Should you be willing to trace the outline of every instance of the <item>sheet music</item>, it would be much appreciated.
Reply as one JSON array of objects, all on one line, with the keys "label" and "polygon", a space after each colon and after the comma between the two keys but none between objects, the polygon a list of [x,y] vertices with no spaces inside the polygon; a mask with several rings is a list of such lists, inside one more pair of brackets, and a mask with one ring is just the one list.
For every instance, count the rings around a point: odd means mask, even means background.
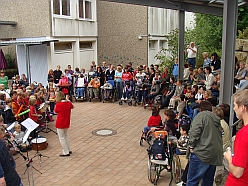
[{"label": "sheet music", "polygon": [[21,123],[24,127],[26,127],[27,130],[26,133],[23,138],[23,142],[24,144],[27,140],[31,132],[36,129],[39,125],[31,119],[29,118],[28,118]]}]

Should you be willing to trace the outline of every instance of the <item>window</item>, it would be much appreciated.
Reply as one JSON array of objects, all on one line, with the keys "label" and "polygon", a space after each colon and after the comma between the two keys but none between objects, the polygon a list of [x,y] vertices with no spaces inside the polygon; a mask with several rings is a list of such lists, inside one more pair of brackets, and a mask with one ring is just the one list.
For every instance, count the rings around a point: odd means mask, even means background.
[{"label": "window", "polygon": [[165,48],[165,41],[164,40],[160,40],[159,43],[159,45],[160,49]]},{"label": "window", "polygon": [[92,42],[80,42],[80,49],[91,49],[92,47]]},{"label": "window", "polygon": [[153,41],[149,41],[149,49],[155,49],[155,42]]},{"label": "window", "polygon": [[70,42],[55,42],[54,45],[55,52],[56,51],[68,50],[68,51],[72,50],[72,43]]},{"label": "window", "polygon": [[92,13],[91,6],[92,8],[91,3],[90,1],[83,0],[79,0],[79,18],[88,19],[92,19]]},{"label": "window", "polygon": [[69,16],[71,15],[70,8],[70,0],[53,0],[53,14],[62,15]]}]

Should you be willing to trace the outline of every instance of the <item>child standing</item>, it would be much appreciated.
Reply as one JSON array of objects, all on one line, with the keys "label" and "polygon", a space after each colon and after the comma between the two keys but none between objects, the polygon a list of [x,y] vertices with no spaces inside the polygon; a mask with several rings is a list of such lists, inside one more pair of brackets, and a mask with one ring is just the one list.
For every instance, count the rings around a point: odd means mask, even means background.
[{"label": "child standing", "polygon": [[188,134],[189,128],[190,125],[186,124],[182,124],[184,125],[180,125],[180,133],[181,135],[178,141],[177,142],[176,154],[179,155],[181,155],[186,154],[187,148],[187,146],[189,138]]},{"label": "child standing", "polygon": [[53,113],[54,112],[55,102],[55,97],[56,99],[55,93],[55,89],[53,87],[49,87],[48,96],[49,103],[50,107],[50,112]]}]

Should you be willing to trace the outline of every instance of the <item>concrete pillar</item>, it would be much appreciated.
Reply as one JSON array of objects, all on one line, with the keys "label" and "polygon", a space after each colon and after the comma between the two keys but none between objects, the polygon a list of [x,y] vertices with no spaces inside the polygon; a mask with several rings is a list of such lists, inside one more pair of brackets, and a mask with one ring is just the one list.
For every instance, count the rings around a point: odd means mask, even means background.
[{"label": "concrete pillar", "polygon": [[183,79],[183,74],[184,58],[184,41],[185,25],[185,11],[181,10],[179,10],[179,33],[178,50],[179,66],[179,79]]}]

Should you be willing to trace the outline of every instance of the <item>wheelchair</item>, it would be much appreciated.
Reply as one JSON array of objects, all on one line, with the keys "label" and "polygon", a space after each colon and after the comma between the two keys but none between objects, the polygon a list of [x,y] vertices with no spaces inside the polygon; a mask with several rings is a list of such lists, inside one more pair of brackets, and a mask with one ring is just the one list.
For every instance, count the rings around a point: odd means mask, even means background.
[{"label": "wheelchair", "polygon": [[90,94],[90,89],[95,89],[93,87],[89,87],[88,85],[87,89],[87,93],[88,101],[91,102],[93,98],[94,99],[99,99],[100,103],[102,100],[100,88],[98,88],[98,95],[95,95],[93,91],[92,94],[93,92],[92,98]]},{"label": "wheelchair", "polygon": [[180,182],[181,182],[182,170],[179,156],[175,154],[175,147],[169,142],[168,137],[168,133],[165,131],[157,131],[153,132],[153,142],[155,142],[155,140],[159,140],[163,141],[163,144],[165,148],[165,160],[158,160],[154,158],[152,146],[150,144],[147,150],[148,152],[148,180],[155,185],[157,185],[158,181],[163,170],[167,170],[167,172],[170,172],[171,179],[169,185],[170,186],[172,186],[172,181],[174,180],[176,184]]},{"label": "wheelchair", "polygon": [[[114,103],[115,102],[118,100],[119,94],[119,93],[116,87],[115,88],[115,84],[114,80],[108,80],[108,84],[109,82],[112,86],[112,88],[102,86],[101,88],[100,86],[101,92],[101,97],[103,104],[106,101],[110,101]],[[109,91],[109,94],[106,98],[106,94],[105,96],[106,91]]]},{"label": "wheelchair", "polygon": [[85,88],[84,92],[82,97],[78,97],[76,96],[77,94],[77,88],[81,88],[79,87],[75,87],[75,91],[74,89],[75,95],[74,95],[76,103],[78,101],[88,101],[89,99],[89,97],[87,96],[89,96],[87,87],[82,87]]}]

